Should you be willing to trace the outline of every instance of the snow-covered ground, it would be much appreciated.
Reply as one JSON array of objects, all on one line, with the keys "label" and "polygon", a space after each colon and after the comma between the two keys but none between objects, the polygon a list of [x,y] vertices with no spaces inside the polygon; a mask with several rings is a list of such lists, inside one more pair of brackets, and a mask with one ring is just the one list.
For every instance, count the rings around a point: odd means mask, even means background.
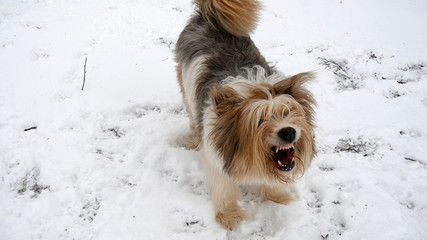
[{"label": "snow-covered ground", "polygon": [[[181,137],[189,129],[174,71],[173,49],[179,34],[193,10],[190,0],[0,0],[0,240],[42,239],[207,239],[373,239],[427,239],[427,2],[423,0],[323,0],[265,0],[261,20],[253,38],[265,57],[288,75],[315,69],[319,79],[310,86],[318,100],[316,140],[319,151],[311,167],[294,187],[299,199],[287,207],[263,200],[252,187],[242,186],[244,198],[241,203],[248,217],[236,231],[226,231],[215,223],[213,210],[206,190],[204,174],[199,165],[199,153],[183,149]],[[85,58],[87,58],[85,87],[82,91]]]}]

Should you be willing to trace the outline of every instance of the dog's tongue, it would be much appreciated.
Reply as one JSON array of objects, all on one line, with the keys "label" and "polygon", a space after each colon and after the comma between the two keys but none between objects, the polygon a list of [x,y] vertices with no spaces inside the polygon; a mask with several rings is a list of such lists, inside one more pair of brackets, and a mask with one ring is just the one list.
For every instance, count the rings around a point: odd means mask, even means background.
[{"label": "dog's tongue", "polygon": [[294,150],[293,148],[291,149],[286,150],[285,159],[283,159],[287,162],[285,163],[291,163],[293,161],[294,155]]}]

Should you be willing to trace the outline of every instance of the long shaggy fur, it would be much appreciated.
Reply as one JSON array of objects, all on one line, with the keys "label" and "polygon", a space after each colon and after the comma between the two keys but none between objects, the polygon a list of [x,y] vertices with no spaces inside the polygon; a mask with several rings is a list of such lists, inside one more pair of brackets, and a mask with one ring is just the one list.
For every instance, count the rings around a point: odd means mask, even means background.
[{"label": "long shaggy fur", "polygon": [[255,29],[258,18],[258,13],[261,8],[261,6],[258,1],[252,0],[195,0],[194,2],[198,4],[199,11],[207,21],[210,26],[214,28],[222,28],[229,33],[236,36],[246,36]]},{"label": "long shaggy fur", "polygon": [[[310,160],[315,151],[314,146],[311,142],[313,138],[312,131],[314,126],[312,105],[316,102],[309,92],[302,85],[314,77],[312,73],[302,73],[273,84],[263,82],[235,80],[227,86],[213,86],[210,92],[213,110],[216,114],[215,119],[212,124],[214,128],[209,137],[222,157],[224,162],[223,170],[229,175],[241,180],[248,176],[253,179],[255,176],[273,181],[277,180],[287,182],[301,175],[311,162],[302,160],[306,159]],[[281,121],[285,114],[291,120],[291,124],[301,126],[304,133],[296,144],[297,153],[295,157],[298,162],[291,178],[284,176],[276,171],[274,164],[270,161],[247,161],[247,159],[271,159],[270,145],[266,141],[269,135],[273,134],[275,126]],[[236,88],[242,91],[245,95],[237,94]]]},{"label": "long shaggy fur", "polygon": [[237,184],[253,184],[259,187],[262,196],[275,202],[286,204],[292,200],[292,196],[285,190],[287,184],[291,183],[301,176],[309,166],[315,153],[315,147],[313,137],[315,101],[310,91],[306,90],[306,83],[314,78],[314,74],[309,72],[286,77],[268,64],[248,35],[255,27],[261,3],[254,0],[196,0],[196,12],[182,32],[176,45],[175,55],[177,63],[177,76],[183,97],[184,104],[190,118],[190,132],[186,139],[187,148],[200,150],[202,155],[202,165],[206,173],[208,190],[215,210],[217,222],[226,228],[234,228],[243,220],[245,215],[236,202],[242,198]]}]

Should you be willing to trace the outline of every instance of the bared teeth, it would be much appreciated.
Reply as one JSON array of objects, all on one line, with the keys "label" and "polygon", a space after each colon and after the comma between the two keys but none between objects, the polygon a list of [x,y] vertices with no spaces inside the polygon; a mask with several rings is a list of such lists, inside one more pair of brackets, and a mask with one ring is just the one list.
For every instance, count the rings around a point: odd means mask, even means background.
[{"label": "bared teeth", "polygon": [[279,146],[275,146],[275,152],[278,153],[278,151],[288,150],[289,149],[294,148],[294,144],[286,144],[288,145]]},{"label": "bared teeth", "polygon": [[279,159],[278,161],[279,165],[283,166],[283,164]]}]

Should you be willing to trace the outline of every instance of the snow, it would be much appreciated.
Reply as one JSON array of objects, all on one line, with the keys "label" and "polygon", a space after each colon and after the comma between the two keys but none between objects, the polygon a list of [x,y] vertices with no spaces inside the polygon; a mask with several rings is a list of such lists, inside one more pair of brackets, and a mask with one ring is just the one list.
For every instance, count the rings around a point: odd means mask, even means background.
[{"label": "snow", "polygon": [[[244,197],[241,203],[248,217],[236,231],[226,231],[214,222],[214,214],[199,161],[200,153],[184,150],[181,137],[190,129],[175,76],[173,49],[179,34],[193,10],[190,0],[102,0],[81,1],[24,0],[20,1],[5,0],[0,3],[0,240],[38,239],[343,239],[427,239],[427,61],[427,4],[422,0],[407,1],[401,0],[337,0],[317,1],[265,0],[261,20],[253,38],[265,57],[288,75],[315,70],[319,79],[310,86],[318,101],[316,138],[318,153],[311,167],[294,186],[298,200],[286,206],[263,200],[251,186],[240,187]],[[85,57],[87,61],[86,86],[81,92]]]}]

